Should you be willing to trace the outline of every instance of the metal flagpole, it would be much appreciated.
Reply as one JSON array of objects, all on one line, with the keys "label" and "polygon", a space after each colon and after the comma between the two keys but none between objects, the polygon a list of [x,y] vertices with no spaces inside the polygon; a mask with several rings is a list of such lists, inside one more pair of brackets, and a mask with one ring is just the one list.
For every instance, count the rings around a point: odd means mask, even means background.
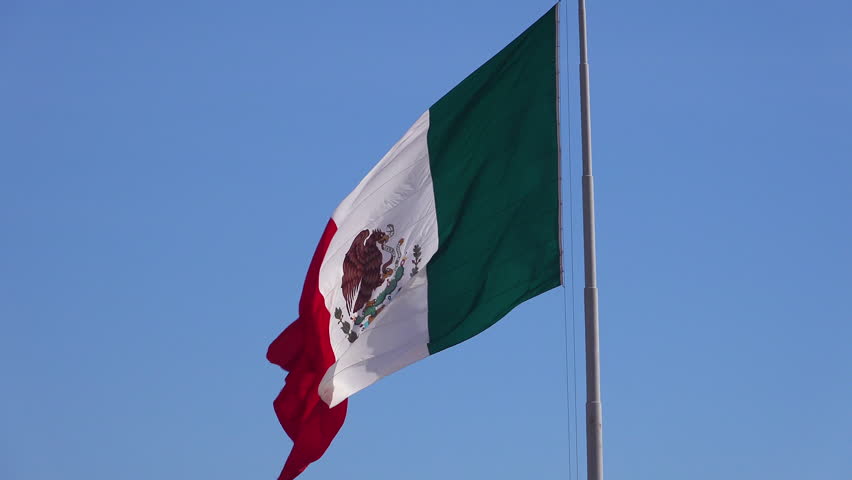
[{"label": "metal flagpole", "polygon": [[603,476],[602,419],[600,381],[598,302],[596,279],[595,227],[594,214],[594,196],[592,168],[591,128],[588,55],[585,0],[578,0],[579,43],[580,53],[579,78],[581,109],[583,220],[585,283],[584,294],[586,370],[586,430],[587,452],[587,480],[602,480]]}]

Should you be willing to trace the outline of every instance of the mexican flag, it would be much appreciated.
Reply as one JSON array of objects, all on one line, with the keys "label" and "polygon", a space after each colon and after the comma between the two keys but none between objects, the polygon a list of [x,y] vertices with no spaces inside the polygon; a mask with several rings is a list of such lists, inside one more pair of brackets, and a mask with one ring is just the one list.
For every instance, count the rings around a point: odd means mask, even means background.
[{"label": "mexican flag", "polygon": [[292,479],[323,454],[344,421],[348,397],[403,367],[465,341],[493,325],[517,305],[562,283],[561,269],[556,6],[427,110],[339,205],[324,230],[309,268],[299,306],[299,317],[269,346],[268,359],[288,371],[286,383],[274,404],[278,419],[295,444],[279,478]]}]

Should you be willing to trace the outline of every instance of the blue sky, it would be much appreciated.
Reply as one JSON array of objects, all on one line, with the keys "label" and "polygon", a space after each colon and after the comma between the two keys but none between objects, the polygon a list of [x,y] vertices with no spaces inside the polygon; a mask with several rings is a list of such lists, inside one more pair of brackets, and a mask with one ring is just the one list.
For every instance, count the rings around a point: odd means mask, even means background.
[{"label": "blue sky", "polygon": [[[291,446],[271,411],[283,374],[263,358],[268,344],[294,316],[309,258],[332,209],[425,109],[542,14],[550,1],[437,1],[427,2],[95,2],[4,1],[0,7],[0,326],[0,478],[16,479],[275,478]],[[843,0],[724,2],[589,2],[598,240],[606,478],[703,479],[847,479],[852,471],[852,314],[852,161],[852,4]],[[570,290],[554,290],[517,308],[497,326],[465,344],[409,367],[353,397],[347,422],[325,457],[306,471],[303,479],[574,478],[574,415],[566,405],[564,322],[576,315],[577,360],[582,363],[582,308],[562,305]],[[578,173],[575,7],[569,3],[564,41],[563,142]],[[577,175],[566,186],[566,199],[573,198],[575,273],[581,273]],[[573,403],[573,364],[567,381]]]}]

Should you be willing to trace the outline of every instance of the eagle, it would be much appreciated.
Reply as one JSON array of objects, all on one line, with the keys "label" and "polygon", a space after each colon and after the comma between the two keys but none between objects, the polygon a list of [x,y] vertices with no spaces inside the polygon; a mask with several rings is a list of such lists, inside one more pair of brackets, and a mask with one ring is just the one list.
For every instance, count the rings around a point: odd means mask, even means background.
[{"label": "eagle", "polygon": [[342,291],[349,314],[357,312],[369,301],[373,291],[381,285],[384,280],[383,273],[385,267],[382,263],[383,257],[381,248],[389,239],[388,234],[377,229],[372,231],[365,229],[356,236],[344,257],[343,264]]}]

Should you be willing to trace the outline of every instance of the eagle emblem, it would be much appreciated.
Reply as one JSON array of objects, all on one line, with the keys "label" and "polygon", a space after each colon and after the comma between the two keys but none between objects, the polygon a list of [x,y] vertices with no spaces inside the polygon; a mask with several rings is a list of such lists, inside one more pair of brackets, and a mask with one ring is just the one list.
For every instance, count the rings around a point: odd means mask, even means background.
[{"label": "eagle emblem", "polygon": [[382,266],[383,257],[381,247],[385,245],[390,238],[388,234],[377,229],[371,232],[365,229],[356,236],[344,258],[343,263],[342,290],[348,312],[358,311],[366,304],[375,289],[381,285],[383,280],[382,275],[384,271],[393,260],[393,256]]},{"label": "eagle emblem", "polygon": [[[364,229],[356,235],[343,259],[341,289],[348,318],[344,319],[343,310],[339,307],[335,308],[334,316],[350,343],[354,343],[362,332],[375,321],[379,314],[402,288],[399,284],[404,275],[407,255],[403,255],[404,238],[400,238],[393,246],[388,245],[395,232],[393,224],[388,224],[385,231],[378,229]],[[413,277],[418,273],[423,249],[418,244],[413,247],[412,269],[409,277]],[[381,286],[385,286],[377,296],[373,295]],[[386,260],[384,254],[389,254]]]}]

